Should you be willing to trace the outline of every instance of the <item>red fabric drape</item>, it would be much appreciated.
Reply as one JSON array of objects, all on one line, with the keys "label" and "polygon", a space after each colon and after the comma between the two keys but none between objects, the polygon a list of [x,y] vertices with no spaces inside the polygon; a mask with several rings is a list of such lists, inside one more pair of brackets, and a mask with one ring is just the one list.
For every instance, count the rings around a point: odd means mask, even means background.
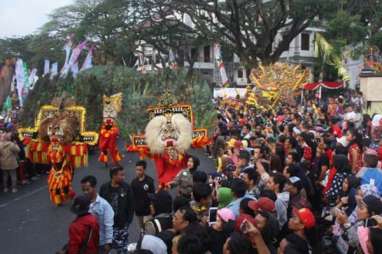
[{"label": "red fabric drape", "polygon": [[315,90],[319,88],[321,86],[328,89],[336,89],[343,88],[343,82],[335,82],[323,81],[325,82],[320,82],[308,83],[304,84],[304,89],[307,90]]}]

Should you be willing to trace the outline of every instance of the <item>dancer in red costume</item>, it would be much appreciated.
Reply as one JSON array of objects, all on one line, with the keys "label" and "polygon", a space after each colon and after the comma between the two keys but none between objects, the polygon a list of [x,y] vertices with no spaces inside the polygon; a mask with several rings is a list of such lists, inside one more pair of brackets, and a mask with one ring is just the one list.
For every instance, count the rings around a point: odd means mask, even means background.
[{"label": "dancer in red costume", "polygon": [[194,148],[202,148],[210,142],[207,136],[207,130],[203,129],[193,129],[192,122],[192,106],[185,104],[179,104],[166,101],[159,105],[148,109],[151,119],[146,127],[144,136],[134,136],[132,145],[126,149],[130,152],[139,152],[142,159],[147,156],[154,160],[160,187],[164,187],[175,178],[178,173],[187,166],[187,162],[189,157],[186,152],[191,146]]},{"label": "dancer in red costume", "polygon": [[87,165],[88,161],[88,144],[95,145],[98,140],[98,133],[85,131],[85,121],[86,109],[80,106],[75,106],[74,102],[69,99],[61,98],[56,98],[51,105],[42,106],[38,115],[35,128],[19,128],[20,138],[26,146],[26,156],[32,163],[51,164],[51,169],[48,178],[48,189],[50,198],[53,204],[59,206],[65,202],[73,198],[75,194],[72,188],[72,181],[75,168],[83,167]]},{"label": "dancer in red costume", "polygon": [[99,146],[100,152],[99,161],[106,164],[107,165],[109,158],[109,156],[115,165],[119,165],[119,162],[122,158],[118,150],[117,144],[117,140],[119,136],[119,129],[111,118],[107,118],[109,119],[106,119],[101,128],[99,136],[100,140],[99,141]]}]

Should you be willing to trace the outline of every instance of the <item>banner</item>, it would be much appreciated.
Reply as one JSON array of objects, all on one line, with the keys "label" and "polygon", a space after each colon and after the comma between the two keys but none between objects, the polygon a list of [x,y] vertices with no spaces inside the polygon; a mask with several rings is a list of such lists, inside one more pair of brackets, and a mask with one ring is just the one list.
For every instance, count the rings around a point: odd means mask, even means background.
[{"label": "banner", "polygon": [[14,92],[16,88],[15,86],[16,84],[16,77],[17,76],[13,75],[11,83],[11,92]]},{"label": "banner", "polygon": [[50,79],[52,79],[58,75],[58,63],[56,62],[52,64],[50,74]]},{"label": "banner", "polygon": [[221,48],[219,43],[215,43],[214,46],[214,51],[215,59],[217,66],[219,70],[220,75],[222,84],[220,85],[224,86],[228,84],[229,82],[224,65],[221,54]]},{"label": "banner", "polygon": [[70,67],[69,63],[71,50],[72,48],[72,42],[71,38],[68,38],[68,40],[63,49],[64,49],[66,55],[64,64],[62,70],[61,68],[60,77],[65,77],[69,71]]},{"label": "banner", "polygon": [[169,68],[172,69],[177,69],[177,64],[174,52],[170,49],[169,52]]},{"label": "banner", "polygon": [[93,54],[94,46],[92,46],[89,50],[89,51],[82,66],[80,70],[81,71],[92,68],[93,66],[93,62],[92,64],[93,58]]},{"label": "banner", "polygon": [[10,96],[7,96],[7,97],[3,105],[2,111],[4,112],[8,112],[12,110],[12,101]]},{"label": "banner", "polygon": [[49,74],[50,68],[50,61],[46,59],[44,61],[44,70],[43,77]]},{"label": "banner", "polygon": [[245,88],[214,88],[213,93],[213,97],[216,98],[229,98],[236,99],[238,95],[241,98],[245,98],[247,91],[247,89]]},{"label": "banner", "polygon": [[15,68],[16,84],[17,92],[19,100],[20,106],[24,105],[23,104],[23,92],[25,80],[24,71],[23,60],[19,58],[20,59],[17,59]]},{"label": "banner", "polygon": [[35,84],[38,80],[39,79],[37,75],[37,69],[35,68],[33,69],[32,70],[29,75],[29,78],[28,78],[30,86],[30,90],[33,90]]},{"label": "banner", "polygon": [[[86,46],[86,41],[82,41],[84,42],[79,43],[73,50],[68,64],[70,68],[73,72],[74,69],[78,73],[78,64],[77,62],[79,57],[82,51]],[[77,63],[77,67],[75,66],[74,65]],[[74,66],[73,69],[72,66]],[[78,75],[77,74],[73,74],[76,75]],[[65,74],[64,78],[66,76]]]},{"label": "banner", "polygon": [[71,66],[71,71],[74,79],[75,78],[76,78],[79,71],[78,62],[76,62],[72,65]]},{"label": "banner", "polygon": [[23,69],[24,75],[23,73],[24,81],[24,85],[22,91],[23,101],[25,100],[29,92],[31,85],[29,81],[29,69],[26,63],[24,61],[23,64]]}]

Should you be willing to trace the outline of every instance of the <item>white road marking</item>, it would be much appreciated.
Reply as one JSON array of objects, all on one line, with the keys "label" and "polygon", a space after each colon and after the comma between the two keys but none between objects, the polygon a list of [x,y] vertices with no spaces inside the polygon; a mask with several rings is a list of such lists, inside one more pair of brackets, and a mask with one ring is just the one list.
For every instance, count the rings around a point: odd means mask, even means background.
[{"label": "white road marking", "polygon": [[8,206],[8,205],[17,201],[19,201],[29,197],[47,188],[47,185],[45,185],[43,186],[38,188],[32,191],[18,197],[13,199],[8,202],[1,204],[0,203],[0,208],[4,208]]}]

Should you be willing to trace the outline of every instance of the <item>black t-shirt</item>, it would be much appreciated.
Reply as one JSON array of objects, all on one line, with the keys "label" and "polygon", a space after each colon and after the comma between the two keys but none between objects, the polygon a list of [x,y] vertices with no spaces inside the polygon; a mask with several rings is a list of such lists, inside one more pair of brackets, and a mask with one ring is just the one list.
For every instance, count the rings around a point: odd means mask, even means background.
[{"label": "black t-shirt", "polygon": [[208,234],[210,237],[210,245],[209,250],[214,254],[222,254],[223,252],[223,246],[228,236],[224,231],[217,231],[212,228],[208,228]]},{"label": "black t-shirt", "polygon": [[113,211],[118,211],[118,206],[119,208],[118,204],[119,200],[120,192],[119,188],[110,187],[112,188],[110,188],[111,194],[111,198],[110,203],[111,207],[112,205]]},{"label": "black t-shirt", "polygon": [[140,182],[138,178],[135,178],[131,183],[131,187],[133,192],[134,198],[134,203],[135,211],[137,216],[146,216],[150,214],[150,200],[148,196],[149,193],[153,193],[155,192],[154,181],[150,176],[145,175],[145,178],[141,181]]}]

